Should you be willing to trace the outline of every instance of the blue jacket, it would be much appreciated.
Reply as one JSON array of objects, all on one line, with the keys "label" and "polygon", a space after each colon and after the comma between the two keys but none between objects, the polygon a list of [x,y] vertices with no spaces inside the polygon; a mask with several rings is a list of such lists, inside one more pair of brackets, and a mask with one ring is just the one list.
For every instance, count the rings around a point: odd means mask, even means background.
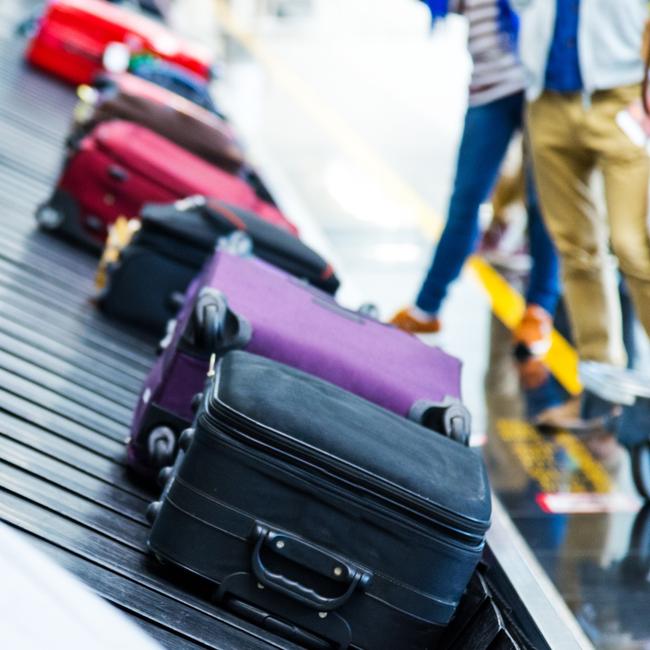
[{"label": "blue jacket", "polygon": [[[640,53],[643,30],[648,13],[647,0],[581,0],[580,7],[578,35],[578,53],[584,93],[589,96],[595,91],[637,83],[642,80],[644,68]],[[532,101],[542,93],[544,87],[547,59],[553,35],[557,2],[553,0],[511,0],[511,4],[520,13],[520,55],[528,76],[528,98]]]}]

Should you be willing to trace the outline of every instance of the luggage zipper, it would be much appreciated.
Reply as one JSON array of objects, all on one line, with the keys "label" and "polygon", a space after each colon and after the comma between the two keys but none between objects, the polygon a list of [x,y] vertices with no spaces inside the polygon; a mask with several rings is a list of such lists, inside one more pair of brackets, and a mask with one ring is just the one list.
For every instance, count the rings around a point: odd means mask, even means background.
[{"label": "luggage zipper", "polygon": [[[420,522],[408,521],[398,516],[397,510],[403,513],[405,508],[391,501],[388,504],[374,501],[369,505],[367,500],[363,500],[364,494],[357,490],[352,493],[348,483],[344,483],[330,472],[326,472],[323,468],[318,468],[321,476],[326,476],[328,480],[325,488],[319,483],[319,488],[369,511],[376,513],[383,518],[403,527],[434,539],[440,544],[461,549],[466,552],[475,552],[480,547],[484,540],[454,528],[450,528],[439,521],[428,518],[425,526]],[[269,466],[280,469],[303,482],[313,482],[314,474],[306,469],[281,457],[275,458],[263,450],[252,446],[249,441],[243,441],[241,436],[237,437],[229,435],[223,427],[219,427],[219,442],[214,444],[223,445]],[[412,510],[406,510],[412,516]]]},{"label": "luggage zipper", "polygon": [[421,501],[415,498],[413,494],[401,487],[391,484],[391,490],[387,489],[387,483],[366,472],[351,470],[349,465],[331,456],[318,455],[310,451],[306,446],[293,443],[289,437],[263,424],[247,417],[220,401],[214,407],[216,418],[209,411],[207,414],[210,419],[214,417],[216,428],[250,445],[250,437],[244,435],[239,431],[239,427],[249,430],[253,429],[256,436],[264,437],[273,444],[274,449],[286,454],[290,463],[292,459],[291,452],[295,455],[303,457],[314,464],[348,479],[359,482],[363,487],[371,489],[385,499],[393,502],[396,493],[409,505],[409,509],[430,520],[432,514],[436,516],[435,523],[444,525],[455,537],[472,538],[472,532],[482,538],[474,540],[480,544],[487,529],[487,525],[457,515],[430,502],[428,510],[423,509]]}]

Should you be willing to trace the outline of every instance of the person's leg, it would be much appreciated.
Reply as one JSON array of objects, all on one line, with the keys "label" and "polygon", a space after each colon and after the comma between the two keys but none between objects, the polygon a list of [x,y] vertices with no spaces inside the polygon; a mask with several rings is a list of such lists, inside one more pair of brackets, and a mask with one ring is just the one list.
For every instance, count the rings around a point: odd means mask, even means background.
[{"label": "person's leg", "polygon": [[528,107],[527,118],[535,175],[542,214],[561,260],[564,291],[578,353],[582,360],[594,360],[624,366],[626,361],[622,340],[620,306],[618,298],[615,275],[609,263],[605,233],[592,202],[589,184],[590,175],[595,163],[594,157],[582,140],[585,123],[585,112],[580,95],[568,97],[547,93]]},{"label": "person's leg", "polygon": [[555,249],[542,218],[532,175],[532,164],[527,155],[526,196],[528,219],[528,234],[530,255],[532,263],[526,295],[527,307],[521,320],[513,331],[515,357],[519,360],[520,378],[525,389],[534,389],[549,384],[548,377],[549,371],[543,359],[550,348],[554,314],[560,295],[559,263]]},{"label": "person's leg", "polygon": [[[575,422],[579,416],[580,402],[569,394],[547,370],[538,383],[528,388],[524,381],[524,394],[526,405],[526,415],[535,425],[550,428],[561,428],[565,425]],[[558,300],[554,314],[554,325],[558,332],[568,340],[572,339],[564,301]]]},{"label": "person's leg", "polygon": [[634,368],[637,357],[637,348],[635,330],[636,315],[630,295],[624,279],[621,279],[619,286],[619,292],[621,307],[623,326],[623,338],[628,360],[628,368]]},{"label": "person's leg", "polygon": [[525,174],[522,151],[522,140],[516,135],[511,141],[497,181],[490,199],[492,210],[492,217],[490,223],[482,233],[476,252],[488,262],[499,268],[515,271],[527,268],[529,260],[527,253],[524,248],[517,247],[513,249],[512,244],[512,232],[517,230],[512,223],[512,209],[524,205],[526,192]]},{"label": "person's leg", "polygon": [[532,174],[532,170],[529,165],[529,172],[526,179],[529,247],[532,264],[526,296],[527,304],[540,306],[552,317],[555,312],[561,293],[561,288],[558,256],[542,217]]},{"label": "person's leg", "polygon": [[491,199],[493,214],[493,220],[507,226],[508,220],[505,211],[513,204],[525,202],[525,173],[523,161],[518,167],[515,173],[510,175],[505,173],[501,174],[494,188]]},{"label": "person's leg", "polygon": [[497,178],[500,166],[512,135],[520,125],[522,101],[522,95],[518,94],[481,106],[468,109],[458,158],[455,182],[449,208],[447,221],[435,253],[432,264],[424,281],[416,302],[417,307],[428,313],[437,314],[449,286],[458,276],[466,260],[476,245],[479,233],[478,213],[481,203],[486,200]]},{"label": "person's leg", "polygon": [[610,224],[612,247],[617,258],[638,317],[646,332],[650,335],[650,239],[648,233],[648,187],[650,179],[650,159],[645,149],[634,144],[618,127],[615,120],[617,114],[639,96],[639,86],[630,86],[598,94],[594,97],[590,125],[591,144],[599,154],[598,162],[603,174],[607,210]]}]

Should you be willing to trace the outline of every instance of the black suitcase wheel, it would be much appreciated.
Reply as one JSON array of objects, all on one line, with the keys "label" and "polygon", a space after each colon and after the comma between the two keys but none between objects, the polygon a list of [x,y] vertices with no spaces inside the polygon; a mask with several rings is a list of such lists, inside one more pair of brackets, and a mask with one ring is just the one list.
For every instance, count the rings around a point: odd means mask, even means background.
[{"label": "black suitcase wheel", "polygon": [[162,506],[162,501],[154,501],[149,504],[146,511],[146,518],[149,523],[153,525],[153,524],[157,518],[159,513]]},{"label": "black suitcase wheel", "polygon": [[176,443],[176,437],[173,430],[169,427],[162,425],[154,428],[150,431],[147,440],[147,446],[151,463],[156,467],[163,467],[170,464],[173,460]]},{"label": "black suitcase wheel", "polygon": [[204,348],[211,350],[216,348],[219,338],[219,334],[222,328],[219,316],[220,311],[217,305],[213,304],[205,306],[203,313],[203,328],[201,332],[202,343]]},{"label": "black suitcase wheel", "polygon": [[362,315],[371,318],[375,320],[379,320],[380,316],[379,309],[375,303],[367,302],[363,303],[358,307],[357,312]]},{"label": "black suitcase wheel", "polygon": [[632,448],[631,452],[632,468],[633,476],[635,485],[640,495],[646,500],[650,500],[650,440]]},{"label": "black suitcase wheel", "polygon": [[450,424],[449,437],[453,440],[465,446],[469,446],[470,440],[470,433],[467,429],[465,420],[461,417],[452,417],[450,420]]},{"label": "black suitcase wheel", "polygon": [[40,228],[47,231],[54,231],[60,228],[65,218],[64,212],[53,205],[49,203],[45,203],[38,206],[35,215],[36,220]]},{"label": "black suitcase wheel", "polygon": [[190,428],[184,429],[180,436],[178,444],[180,449],[186,452],[192,440],[195,432],[194,428]]},{"label": "black suitcase wheel", "polygon": [[181,309],[184,303],[185,297],[183,292],[178,291],[173,293],[168,297],[167,304],[172,311],[177,312]]},{"label": "black suitcase wheel", "polygon": [[220,291],[204,287],[200,292],[194,307],[192,328],[185,334],[191,347],[198,348],[202,353],[222,355],[229,350],[245,347],[250,340],[252,333],[252,328],[246,319],[232,312],[229,308],[227,299]]},{"label": "black suitcase wheel", "polygon": [[199,392],[194,395],[191,402],[191,408],[193,413],[196,414],[198,411],[202,403],[204,398],[204,392]]},{"label": "black suitcase wheel", "polygon": [[206,297],[200,295],[195,312],[196,324],[196,342],[199,347],[205,350],[214,351],[218,350],[221,342],[225,319],[228,313],[228,308],[226,300],[222,295],[214,294],[210,294]]},{"label": "black suitcase wheel", "polygon": [[157,477],[158,485],[162,488],[164,488],[173,474],[174,469],[173,466],[166,466],[161,469]]}]

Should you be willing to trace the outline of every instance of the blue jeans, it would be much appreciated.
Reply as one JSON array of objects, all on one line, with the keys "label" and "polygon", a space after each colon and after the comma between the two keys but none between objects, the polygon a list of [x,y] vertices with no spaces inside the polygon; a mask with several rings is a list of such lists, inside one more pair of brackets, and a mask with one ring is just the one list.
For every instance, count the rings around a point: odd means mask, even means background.
[{"label": "blue jeans", "polygon": [[[416,301],[419,308],[432,314],[437,314],[446,295],[448,287],[458,276],[466,260],[476,247],[479,237],[479,207],[490,196],[511,139],[514,133],[522,128],[523,105],[524,99],[523,93],[518,93],[478,107],[470,107],[467,111],[458,157],[456,175],[446,223],[431,264]],[[532,182],[529,177],[527,190],[528,202],[530,250],[533,262],[526,299],[529,304],[537,304],[553,314],[560,292],[557,255],[541,218]]]}]

